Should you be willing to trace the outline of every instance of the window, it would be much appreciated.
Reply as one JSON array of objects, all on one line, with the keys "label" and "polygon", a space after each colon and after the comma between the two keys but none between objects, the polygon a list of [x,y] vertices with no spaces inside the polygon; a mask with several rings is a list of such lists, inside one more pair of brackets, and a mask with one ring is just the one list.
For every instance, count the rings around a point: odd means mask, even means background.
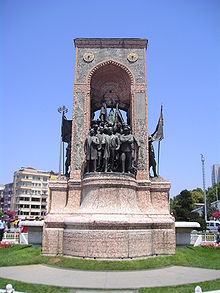
[{"label": "window", "polygon": [[35,216],[36,214],[36,216],[40,214],[37,212],[31,212],[31,215]]},{"label": "window", "polygon": [[30,208],[30,206],[26,204],[22,204],[21,203],[20,208]]},{"label": "window", "polygon": [[40,198],[36,198],[32,197],[32,201],[39,202],[40,202]]},{"label": "window", "polygon": [[41,207],[38,205],[31,205],[31,208],[34,209],[39,209]]}]

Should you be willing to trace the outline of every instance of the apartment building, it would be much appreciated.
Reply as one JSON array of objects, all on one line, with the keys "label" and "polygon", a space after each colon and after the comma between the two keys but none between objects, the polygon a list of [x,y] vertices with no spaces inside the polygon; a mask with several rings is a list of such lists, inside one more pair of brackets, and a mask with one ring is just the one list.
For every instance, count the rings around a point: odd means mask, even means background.
[{"label": "apartment building", "polygon": [[48,188],[48,183],[50,176],[50,172],[38,170],[30,167],[22,168],[14,173],[13,197],[11,203],[11,210],[20,216],[21,219],[30,219],[43,218],[47,210]]},{"label": "apartment building", "polygon": [[3,208],[5,214],[6,212],[11,210],[11,201],[13,193],[13,183],[9,183],[4,185],[4,206]]},{"label": "apartment building", "polygon": [[213,185],[220,182],[220,164],[216,164],[212,165],[212,185]]}]

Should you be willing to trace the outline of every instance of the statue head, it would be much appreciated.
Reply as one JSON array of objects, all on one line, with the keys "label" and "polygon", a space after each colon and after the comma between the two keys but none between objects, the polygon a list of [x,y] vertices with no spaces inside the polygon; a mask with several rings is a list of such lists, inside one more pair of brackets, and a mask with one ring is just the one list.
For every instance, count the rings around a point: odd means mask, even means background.
[{"label": "statue head", "polygon": [[113,128],[111,127],[109,127],[108,130],[109,135],[112,135],[113,131]]},{"label": "statue head", "polygon": [[93,127],[95,131],[95,133],[98,129],[98,124],[96,122],[93,126]]},{"label": "statue head", "polygon": [[94,136],[95,135],[95,131],[92,127],[90,130],[90,136]]},{"label": "statue head", "polygon": [[124,125],[123,132],[123,133],[127,135],[130,134],[131,130],[130,126],[126,125]]},{"label": "statue head", "polygon": [[102,134],[103,134],[104,130],[104,128],[102,127],[99,128],[99,133]]},{"label": "statue head", "polygon": [[104,129],[104,133],[107,134],[109,134],[109,130],[107,126],[105,125]]}]

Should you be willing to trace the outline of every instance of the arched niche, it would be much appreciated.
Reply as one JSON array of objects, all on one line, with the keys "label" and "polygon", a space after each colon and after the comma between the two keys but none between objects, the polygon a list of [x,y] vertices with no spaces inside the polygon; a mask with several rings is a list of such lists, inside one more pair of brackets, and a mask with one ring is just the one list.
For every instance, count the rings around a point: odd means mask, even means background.
[{"label": "arched niche", "polygon": [[133,125],[131,120],[132,116],[132,99],[131,86],[133,85],[134,81],[133,77],[130,71],[123,65],[119,63],[112,61],[107,61],[101,64],[100,64],[93,69],[90,74],[90,123],[93,118],[93,113],[101,109],[102,101],[104,98],[108,109],[109,108],[115,108],[117,100],[119,103],[119,109],[125,111],[130,125]]}]

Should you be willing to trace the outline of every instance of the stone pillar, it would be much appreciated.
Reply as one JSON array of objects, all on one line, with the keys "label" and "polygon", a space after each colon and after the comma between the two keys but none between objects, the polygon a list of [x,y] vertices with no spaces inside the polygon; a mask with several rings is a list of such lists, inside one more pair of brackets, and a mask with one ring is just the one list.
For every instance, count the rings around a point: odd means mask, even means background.
[{"label": "stone pillar", "polygon": [[66,178],[62,178],[55,181],[51,181],[49,182],[50,196],[50,212],[51,214],[62,213],[67,204],[67,191],[68,187]]}]

